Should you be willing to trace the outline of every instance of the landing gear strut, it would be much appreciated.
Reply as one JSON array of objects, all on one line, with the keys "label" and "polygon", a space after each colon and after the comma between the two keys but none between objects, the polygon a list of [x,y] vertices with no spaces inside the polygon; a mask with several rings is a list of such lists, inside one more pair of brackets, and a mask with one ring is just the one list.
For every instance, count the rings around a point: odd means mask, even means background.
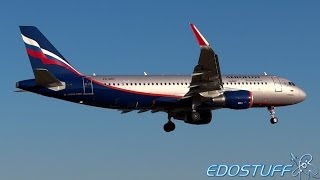
[{"label": "landing gear strut", "polygon": [[276,124],[278,121],[278,119],[275,115],[275,107],[273,106],[269,107],[268,106],[268,110],[270,114],[271,118],[270,120],[271,124]]},{"label": "landing gear strut", "polygon": [[200,104],[198,99],[194,99],[193,101],[194,101],[192,105],[192,114],[191,114],[193,122],[194,121],[198,121],[202,118],[201,117],[200,113],[196,111],[196,109],[199,105]]},{"label": "landing gear strut", "polygon": [[175,125],[171,120],[171,118],[168,114],[168,122],[165,124],[164,124],[163,128],[165,132],[170,132],[174,130],[175,129]]}]

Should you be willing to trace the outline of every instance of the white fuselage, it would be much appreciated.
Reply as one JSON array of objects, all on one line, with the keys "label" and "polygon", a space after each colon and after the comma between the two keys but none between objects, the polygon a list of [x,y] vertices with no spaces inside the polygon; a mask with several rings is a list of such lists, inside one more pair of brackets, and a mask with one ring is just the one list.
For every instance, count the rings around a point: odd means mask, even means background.
[{"label": "white fuselage", "polygon": [[[222,76],[223,86],[223,91],[244,90],[252,92],[254,106],[258,107],[273,106],[284,106],[298,103],[304,100],[306,95],[302,90],[289,80],[280,77],[267,75],[226,75]],[[175,75],[156,75],[134,76],[121,75],[123,76],[92,76],[91,78],[107,86],[130,92],[161,95],[176,97],[183,97],[189,90],[191,80],[191,76]],[[203,96],[211,96],[207,94],[203,94]]]}]

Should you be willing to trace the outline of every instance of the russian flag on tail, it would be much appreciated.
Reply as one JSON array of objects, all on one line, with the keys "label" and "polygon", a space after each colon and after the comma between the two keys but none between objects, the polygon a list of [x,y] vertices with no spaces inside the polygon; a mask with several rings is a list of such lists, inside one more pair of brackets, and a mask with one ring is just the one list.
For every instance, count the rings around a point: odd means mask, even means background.
[{"label": "russian flag on tail", "polygon": [[46,69],[50,72],[56,77],[73,76],[81,76],[83,75],[70,65],[70,64],[58,51],[47,39],[36,27],[32,26],[20,26],[21,35],[26,47],[27,52],[34,72],[38,69]]}]

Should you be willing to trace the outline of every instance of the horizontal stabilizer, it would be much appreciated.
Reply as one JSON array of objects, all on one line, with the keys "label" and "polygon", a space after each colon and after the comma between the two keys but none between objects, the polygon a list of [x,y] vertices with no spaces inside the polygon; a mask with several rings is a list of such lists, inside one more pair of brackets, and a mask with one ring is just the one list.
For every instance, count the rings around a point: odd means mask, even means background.
[{"label": "horizontal stabilizer", "polygon": [[13,91],[16,92],[28,92],[28,91],[21,89],[19,90]]},{"label": "horizontal stabilizer", "polygon": [[50,88],[51,87],[55,87],[64,86],[64,83],[60,81],[51,73],[46,69],[36,69],[34,73],[35,73],[35,77],[36,83],[37,85],[46,87]]}]

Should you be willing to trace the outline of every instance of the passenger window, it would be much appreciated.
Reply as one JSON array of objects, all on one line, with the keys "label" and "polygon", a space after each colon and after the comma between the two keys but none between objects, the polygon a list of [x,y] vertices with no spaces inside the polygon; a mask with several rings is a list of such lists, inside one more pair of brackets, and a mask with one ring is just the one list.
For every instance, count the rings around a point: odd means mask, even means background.
[{"label": "passenger window", "polygon": [[154,85],[154,83],[151,84]]}]

